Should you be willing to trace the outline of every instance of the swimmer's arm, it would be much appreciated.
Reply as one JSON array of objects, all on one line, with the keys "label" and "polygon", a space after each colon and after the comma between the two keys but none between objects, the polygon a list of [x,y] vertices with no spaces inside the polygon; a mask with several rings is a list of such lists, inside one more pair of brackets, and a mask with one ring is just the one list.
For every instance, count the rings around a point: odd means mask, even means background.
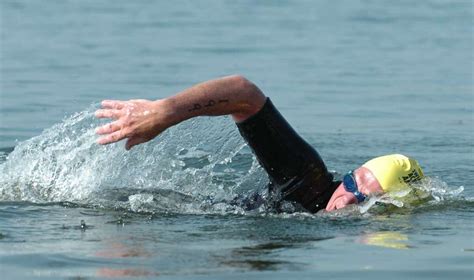
[{"label": "swimmer's arm", "polygon": [[173,96],[155,101],[143,100],[118,101],[108,100],[102,101],[102,109],[96,111],[96,118],[112,118],[114,121],[98,128],[96,132],[103,136],[97,140],[99,144],[108,144],[127,138],[126,149],[128,150],[135,145],[146,142],[154,138],[166,129],[185,120],[198,116],[208,116],[231,115],[236,122],[243,121],[260,110],[266,101],[266,97],[259,88],[242,76],[234,75],[204,82],[193,86]]},{"label": "swimmer's arm", "polygon": [[241,122],[259,111],[265,102],[266,98],[259,88],[242,76],[234,75],[201,83],[194,86],[164,100],[173,111],[172,117],[174,117],[173,123],[178,123],[193,117],[206,115],[208,116],[231,115],[236,122]]}]

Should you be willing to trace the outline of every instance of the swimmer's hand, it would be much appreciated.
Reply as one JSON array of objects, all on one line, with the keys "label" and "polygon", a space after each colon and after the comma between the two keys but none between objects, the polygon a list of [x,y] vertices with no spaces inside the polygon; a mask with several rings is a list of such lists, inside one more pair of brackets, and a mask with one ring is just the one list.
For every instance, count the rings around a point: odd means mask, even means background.
[{"label": "swimmer's hand", "polygon": [[98,139],[98,144],[108,144],[127,139],[126,146],[127,151],[134,146],[151,140],[168,128],[185,120],[198,116],[210,116],[231,115],[236,122],[243,121],[260,110],[266,101],[264,94],[251,82],[241,76],[235,75],[200,83],[171,97],[154,101],[140,99],[127,101],[111,100],[103,100],[101,109],[97,110],[95,114],[96,118],[109,118],[115,120],[96,129],[96,133],[103,136]]},{"label": "swimmer's hand", "polygon": [[112,100],[105,100],[101,102],[102,109],[97,110],[94,115],[98,118],[111,118],[113,121],[96,129],[96,133],[103,136],[99,138],[97,142],[102,145],[116,142],[126,138],[127,140],[125,147],[128,150],[134,146],[148,141],[154,138],[167,128],[172,125],[168,108],[165,104],[165,100],[161,100],[153,101],[141,99],[124,101]]}]

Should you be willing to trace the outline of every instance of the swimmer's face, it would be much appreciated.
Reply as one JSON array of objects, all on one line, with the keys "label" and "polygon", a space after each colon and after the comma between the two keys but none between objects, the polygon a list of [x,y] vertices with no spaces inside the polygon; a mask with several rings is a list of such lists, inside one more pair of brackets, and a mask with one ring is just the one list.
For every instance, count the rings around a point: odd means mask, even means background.
[{"label": "swimmer's face", "polygon": [[[354,170],[353,175],[356,183],[360,192],[367,196],[373,194],[382,193],[383,191],[380,185],[374,176],[371,171],[364,167],[359,167],[358,169]],[[354,194],[345,190],[343,182],[341,183],[333,194],[330,200],[327,205],[326,210],[330,211],[343,208],[348,205],[357,203],[357,199]]]}]

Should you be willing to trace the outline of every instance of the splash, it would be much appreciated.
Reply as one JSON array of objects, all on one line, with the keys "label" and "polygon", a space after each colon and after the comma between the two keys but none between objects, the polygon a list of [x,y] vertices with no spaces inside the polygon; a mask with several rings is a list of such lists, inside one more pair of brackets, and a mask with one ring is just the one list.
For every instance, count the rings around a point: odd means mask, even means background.
[{"label": "splash", "polygon": [[[104,122],[95,118],[93,113],[98,106],[91,106],[88,110],[74,114],[48,129],[44,130],[41,134],[17,145],[13,151],[0,151],[0,166],[0,201],[27,201],[36,203],[71,202],[86,206],[125,209],[135,212],[220,213],[244,214],[248,212],[232,201],[237,197],[244,197],[256,191],[265,193],[268,178],[231,121],[225,117],[201,117],[182,123],[167,130],[152,141],[135,147],[130,151],[126,151],[122,142],[106,146],[96,144],[95,128]],[[403,209],[411,209],[423,203],[441,203],[462,198],[463,187],[452,189],[440,179],[427,178],[411,192],[369,197],[365,202],[332,212],[318,214],[340,217],[365,215],[387,206]],[[314,216],[307,213],[299,213],[291,207],[279,217]],[[267,215],[264,209],[257,209],[256,213]]]},{"label": "splash", "polygon": [[94,129],[102,123],[93,116],[96,106],[92,106],[88,110],[77,113],[44,131],[39,135],[17,145],[0,166],[0,201],[28,201],[37,203],[66,201],[90,205],[125,208],[134,211],[179,211],[192,212],[219,201],[232,200],[236,195],[252,192],[266,185],[266,176],[238,133],[233,122],[224,117],[202,117],[185,122],[169,129],[150,142],[135,147],[130,151],[125,150],[122,142],[102,147],[97,144]]},{"label": "splash", "polygon": [[[443,208],[444,205],[449,205],[462,202],[466,204],[472,205],[472,198],[465,198],[462,196],[464,189],[463,185],[456,188],[451,187],[445,182],[438,178],[427,177],[416,184],[412,185],[410,189],[379,195],[371,195],[362,203],[355,205],[349,205],[341,209],[329,212],[323,210],[319,212],[317,216],[324,217],[338,218],[371,216],[373,214],[384,214],[397,212],[400,213],[406,212],[410,213],[413,210],[421,209],[423,207],[430,207],[434,210]],[[335,177],[341,176],[341,174],[334,172]]]},{"label": "splash", "polygon": [[398,192],[394,192],[377,196],[370,196],[369,199],[357,207],[358,211],[363,214],[375,209],[376,211],[377,206],[382,206],[389,209],[393,209],[393,207],[407,209],[409,210],[414,209],[421,205],[429,203],[432,204],[440,204],[454,200],[458,201],[462,199],[461,195],[465,188],[462,185],[455,189],[449,187],[447,183],[437,178],[427,177],[416,184],[415,184],[409,189]]}]

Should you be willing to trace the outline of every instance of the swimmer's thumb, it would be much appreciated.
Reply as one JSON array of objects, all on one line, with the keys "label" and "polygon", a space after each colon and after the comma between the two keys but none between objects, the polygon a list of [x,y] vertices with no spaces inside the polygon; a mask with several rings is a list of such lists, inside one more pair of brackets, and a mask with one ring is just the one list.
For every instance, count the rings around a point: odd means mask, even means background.
[{"label": "swimmer's thumb", "polygon": [[131,137],[133,138],[128,138],[125,146],[126,150],[130,150],[133,146],[140,144],[146,141],[145,139],[138,137]]}]

